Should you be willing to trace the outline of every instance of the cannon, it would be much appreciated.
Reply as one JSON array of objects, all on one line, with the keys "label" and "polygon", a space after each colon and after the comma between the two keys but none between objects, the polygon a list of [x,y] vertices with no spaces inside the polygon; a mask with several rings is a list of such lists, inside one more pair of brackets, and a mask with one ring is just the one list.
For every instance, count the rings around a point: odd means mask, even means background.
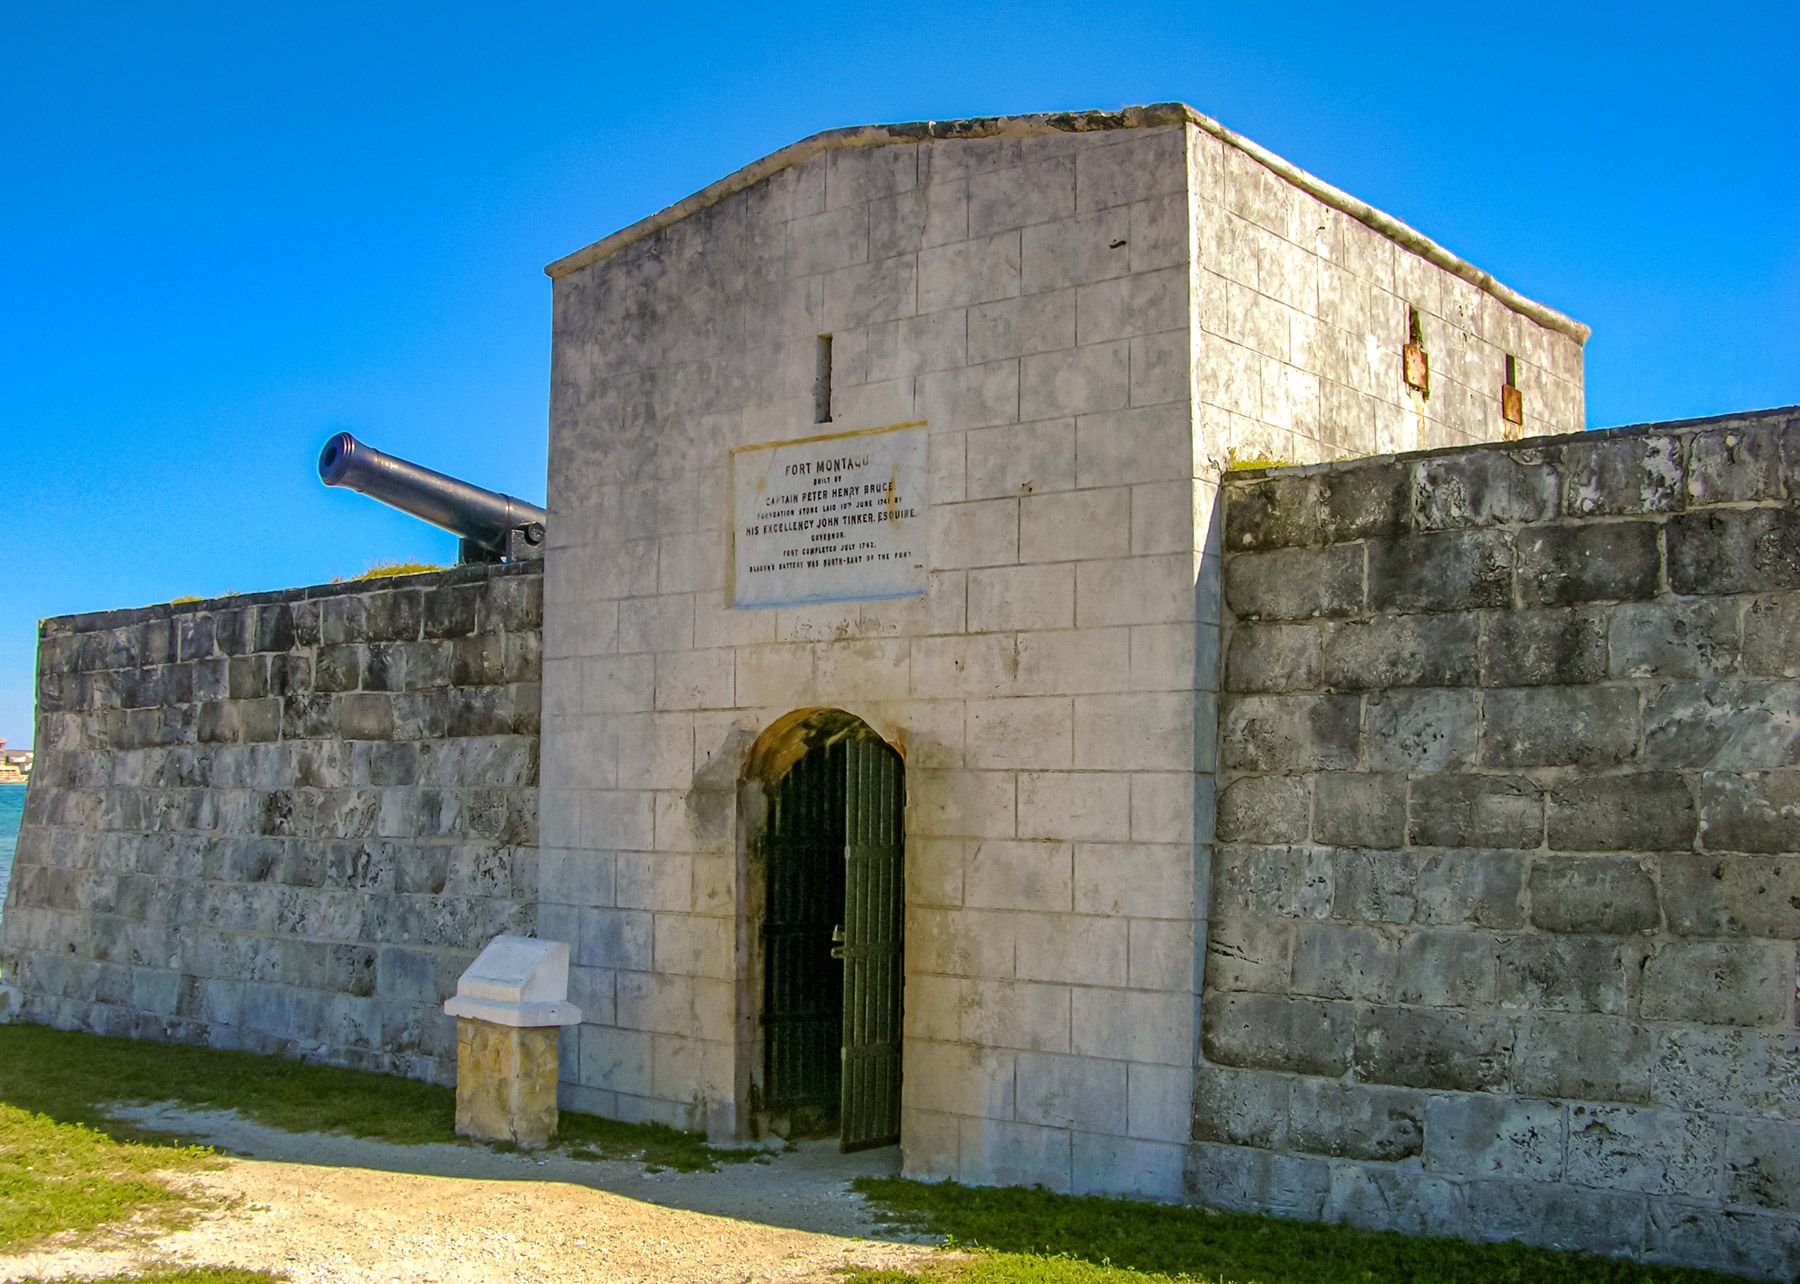
[{"label": "cannon", "polygon": [[324,484],[350,488],[462,537],[459,561],[466,563],[510,561],[543,557],[546,510],[508,495],[485,489],[364,445],[347,432],[335,435],[324,446],[317,465]]}]

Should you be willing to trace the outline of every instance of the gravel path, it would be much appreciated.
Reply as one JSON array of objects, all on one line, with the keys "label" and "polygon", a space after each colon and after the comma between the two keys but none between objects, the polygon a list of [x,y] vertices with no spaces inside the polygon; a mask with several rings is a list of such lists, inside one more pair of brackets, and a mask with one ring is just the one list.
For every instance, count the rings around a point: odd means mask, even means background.
[{"label": "gravel path", "polygon": [[238,1155],[219,1169],[177,1179],[231,1203],[180,1232],[104,1246],[0,1257],[0,1279],[103,1275],[159,1263],[234,1266],[283,1273],[298,1284],[325,1281],[473,1282],[478,1281],[640,1281],[673,1284],[754,1281],[838,1281],[847,1266],[902,1267],[932,1255],[930,1245],[865,1238],[882,1234],[848,1184],[854,1176],[892,1174],[898,1166],[897,1150],[844,1156],[829,1142],[804,1144],[763,1164],[732,1164],[704,1174],[647,1173],[636,1163],[500,1154],[481,1148],[449,1145],[405,1146],[319,1134],[290,1134],[242,1120],[231,1112],[193,1112],[161,1106],[117,1111],[120,1116]]}]

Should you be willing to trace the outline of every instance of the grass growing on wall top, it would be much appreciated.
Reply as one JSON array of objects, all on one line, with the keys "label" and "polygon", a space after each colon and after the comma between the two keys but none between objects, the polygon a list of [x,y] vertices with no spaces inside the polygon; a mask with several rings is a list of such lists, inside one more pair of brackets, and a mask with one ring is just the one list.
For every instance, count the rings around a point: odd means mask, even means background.
[{"label": "grass growing on wall top", "polygon": [[1736,1277],[1692,1269],[1656,1267],[1510,1244],[1482,1244],[1358,1230],[1344,1226],[1113,1199],[1056,1195],[1040,1189],[982,1188],[863,1177],[854,1184],[891,1226],[948,1236],[953,1246],[981,1251],[928,1264],[921,1272],[873,1271],[850,1275],[848,1284],[1002,1284],[1129,1284],[1173,1280],[1247,1284],[1728,1284]]}]

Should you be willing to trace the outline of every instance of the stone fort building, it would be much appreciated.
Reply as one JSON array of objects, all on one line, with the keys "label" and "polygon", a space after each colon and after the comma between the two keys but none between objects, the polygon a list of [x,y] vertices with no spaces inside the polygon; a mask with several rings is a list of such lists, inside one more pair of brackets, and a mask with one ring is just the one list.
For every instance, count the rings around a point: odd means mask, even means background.
[{"label": "stone fort building", "polygon": [[805,140],[555,264],[547,554],[537,562],[45,622],[40,659],[39,756],[3,927],[12,1001],[29,1020],[274,1050],[444,1080],[455,1044],[441,1004],[474,951],[507,929],[569,943],[580,1023],[562,1036],[563,1105],[737,1138],[822,1128],[857,1146],[899,1142],[908,1175],[1212,1203],[1432,1233],[1513,1237],[1774,1276],[1800,1268],[1800,1075],[1794,1023],[1800,734],[1800,417],[1793,410],[1584,435],[1581,326],[1184,106],[836,131]]}]

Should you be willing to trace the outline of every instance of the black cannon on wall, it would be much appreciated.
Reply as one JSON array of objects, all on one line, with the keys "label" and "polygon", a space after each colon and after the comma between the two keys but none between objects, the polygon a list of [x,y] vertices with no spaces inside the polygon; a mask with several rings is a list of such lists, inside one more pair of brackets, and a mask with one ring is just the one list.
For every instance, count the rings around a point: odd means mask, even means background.
[{"label": "black cannon on wall", "polygon": [[512,561],[543,556],[546,510],[500,492],[490,491],[367,446],[348,433],[340,433],[328,440],[319,457],[319,474],[326,485],[350,488],[461,536],[461,563]]}]

